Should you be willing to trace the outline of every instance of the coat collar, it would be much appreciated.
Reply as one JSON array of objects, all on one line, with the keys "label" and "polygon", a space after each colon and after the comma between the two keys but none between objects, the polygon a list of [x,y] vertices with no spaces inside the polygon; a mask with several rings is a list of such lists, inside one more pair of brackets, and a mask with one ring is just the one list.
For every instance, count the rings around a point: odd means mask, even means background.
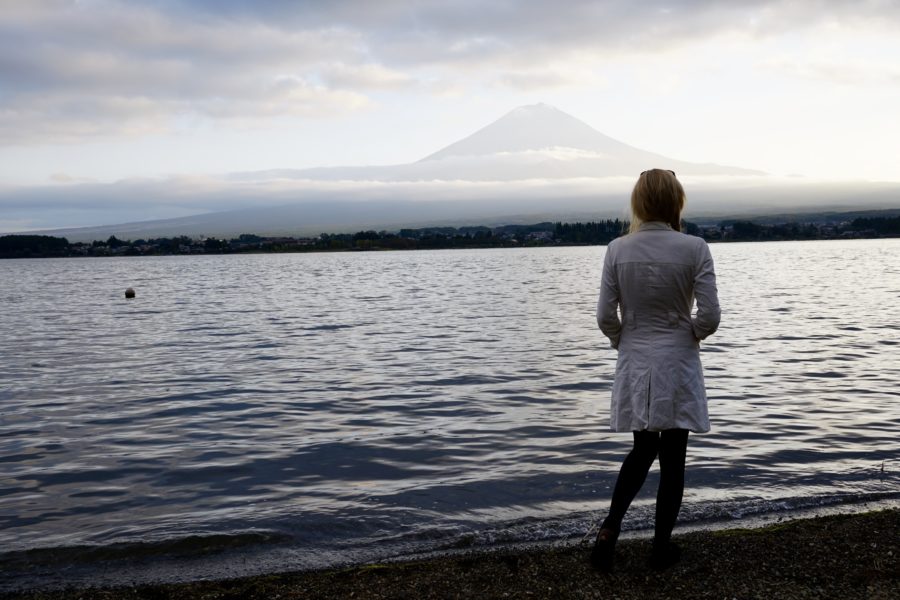
[{"label": "coat collar", "polygon": [[672,227],[668,224],[664,222],[660,221],[652,221],[648,222],[644,222],[639,225],[639,231],[652,230],[672,230]]}]

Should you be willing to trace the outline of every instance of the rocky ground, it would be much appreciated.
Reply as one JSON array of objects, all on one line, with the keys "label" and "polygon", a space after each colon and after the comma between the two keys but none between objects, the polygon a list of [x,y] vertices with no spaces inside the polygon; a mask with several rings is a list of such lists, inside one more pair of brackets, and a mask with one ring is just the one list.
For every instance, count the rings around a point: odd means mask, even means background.
[{"label": "rocky ground", "polygon": [[604,598],[617,599],[692,598],[739,599],[815,598],[891,600],[900,598],[900,509],[861,514],[832,516],[787,522],[759,529],[736,529],[711,532],[696,532],[675,537],[684,552],[681,563],[661,573],[649,571],[644,563],[651,547],[649,540],[621,540],[618,546],[615,571],[610,575],[594,572],[588,563],[589,546],[535,550],[499,551],[405,563],[370,565],[338,570],[277,574],[215,582],[200,582],[119,588],[70,590],[58,592],[29,592],[1,597],[32,600],[91,599],[201,599],[205,600],[333,598],[371,599],[382,598]]}]

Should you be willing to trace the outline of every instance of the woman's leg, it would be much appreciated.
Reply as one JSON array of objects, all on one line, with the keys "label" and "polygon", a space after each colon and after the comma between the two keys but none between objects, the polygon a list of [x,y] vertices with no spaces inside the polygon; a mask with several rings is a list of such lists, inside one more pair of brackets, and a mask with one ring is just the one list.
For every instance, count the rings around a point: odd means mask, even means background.
[{"label": "woman's leg", "polygon": [[655,541],[663,544],[668,543],[681,505],[684,486],[684,473],[687,441],[689,432],[683,428],[661,431],[659,446],[660,480],[657,496],[655,532]]},{"label": "woman's leg", "polygon": [[609,514],[600,527],[618,532],[626,512],[632,501],[642,487],[648,472],[659,451],[660,436],[658,432],[640,431],[634,431],[634,446],[625,459],[619,473],[614,490]]}]

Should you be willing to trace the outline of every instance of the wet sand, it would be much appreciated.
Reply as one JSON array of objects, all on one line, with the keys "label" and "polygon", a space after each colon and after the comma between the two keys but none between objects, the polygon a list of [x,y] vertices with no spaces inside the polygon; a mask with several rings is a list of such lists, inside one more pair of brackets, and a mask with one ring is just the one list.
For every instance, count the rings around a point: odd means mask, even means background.
[{"label": "wet sand", "polygon": [[589,545],[545,549],[501,550],[403,563],[365,565],[346,569],[277,574],[222,581],[8,594],[0,598],[43,599],[189,599],[412,598],[606,598],[629,599],[664,598],[781,598],[900,599],[900,510],[893,509],[861,514],[828,516],[785,522],[758,529],[738,529],[692,532],[674,538],[682,547],[683,559],[678,565],[659,573],[648,570],[645,564],[651,541],[642,539],[620,540],[613,574],[599,574],[589,567]]}]

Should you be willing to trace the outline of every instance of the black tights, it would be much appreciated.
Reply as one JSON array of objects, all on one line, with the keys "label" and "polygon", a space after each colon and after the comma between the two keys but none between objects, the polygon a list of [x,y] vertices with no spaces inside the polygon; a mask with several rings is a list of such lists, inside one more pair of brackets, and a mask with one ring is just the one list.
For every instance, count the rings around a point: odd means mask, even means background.
[{"label": "black tights", "polygon": [[642,487],[651,466],[658,455],[660,464],[660,479],[657,494],[655,532],[655,540],[662,542],[669,541],[681,504],[684,486],[684,472],[688,430],[682,429],[671,429],[660,432],[634,431],[634,446],[623,462],[614,490],[609,515],[604,521],[602,527],[619,531],[626,512],[632,501]]}]

